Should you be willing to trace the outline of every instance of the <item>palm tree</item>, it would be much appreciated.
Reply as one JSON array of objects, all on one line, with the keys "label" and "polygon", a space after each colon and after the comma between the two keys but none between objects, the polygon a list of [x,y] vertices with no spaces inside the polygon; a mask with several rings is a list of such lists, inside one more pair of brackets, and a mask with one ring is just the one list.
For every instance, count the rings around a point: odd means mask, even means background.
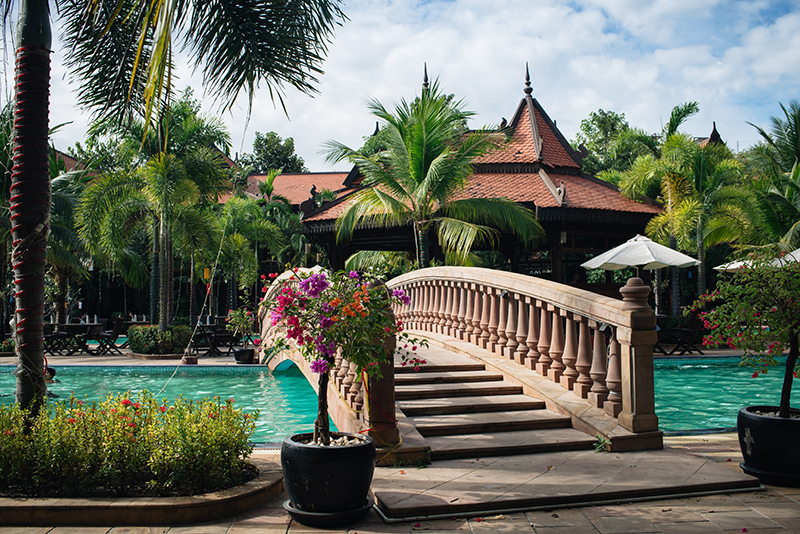
[{"label": "palm tree", "polygon": [[800,102],[791,100],[788,110],[782,103],[780,106],[786,119],[774,116],[770,118],[772,126],[771,132],[753,124],[749,123],[756,128],[766,144],[765,154],[783,173],[790,173],[794,167],[800,160]]},{"label": "palm tree", "polygon": [[718,220],[728,222],[734,217],[741,216],[743,207],[751,197],[739,186],[743,176],[741,164],[734,159],[726,146],[712,143],[700,146],[690,137],[678,133],[670,135],[662,148],[662,157],[653,168],[655,177],[660,178],[661,198],[665,199],[668,209],[655,217],[647,224],[646,233],[656,240],[663,241],[674,235],[680,248],[685,250],[694,246],[699,263],[698,270],[698,296],[706,292],[705,250],[707,246],[726,241],[725,236],[718,233],[712,242],[706,230],[706,223],[713,222],[715,228],[719,228]]},{"label": "palm tree", "polygon": [[333,141],[328,143],[328,162],[347,160],[356,165],[364,176],[364,188],[355,194],[337,221],[337,240],[348,241],[357,225],[368,222],[380,226],[413,224],[417,246],[417,261],[420,268],[429,266],[429,230],[436,229],[440,243],[446,254],[451,254],[459,261],[464,261],[475,244],[495,244],[501,230],[509,231],[519,236],[529,245],[543,240],[544,232],[531,211],[507,199],[476,199],[454,200],[453,196],[463,190],[471,173],[473,160],[496,145],[488,130],[465,132],[463,127],[467,118],[475,114],[464,110],[462,102],[453,102],[451,97],[443,94],[436,81],[429,87],[424,87],[421,96],[411,103],[402,100],[391,114],[379,101],[368,101],[369,111],[385,123],[387,149],[371,155]]},{"label": "palm tree", "polygon": [[[272,3],[233,3],[226,0],[136,2],[123,0],[116,2],[93,2],[76,0],[59,3],[59,13],[63,16],[70,65],[81,83],[80,104],[101,110],[101,116],[128,120],[136,109],[148,124],[154,103],[167,100],[172,88],[173,42],[182,39],[196,66],[203,66],[204,85],[224,99],[227,107],[232,106],[241,90],[246,87],[251,105],[257,84],[265,82],[272,96],[282,101],[282,83],[287,83],[304,92],[312,92],[334,26],[344,19],[337,0],[324,0]],[[39,276],[45,269],[50,199],[47,152],[51,34],[48,0],[3,0],[4,21],[8,19],[14,5],[18,6],[16,57],[17,89],[15,100],[15,169],[12,175],[12,233],[15,245],[16,322],[21,372],[17,381],[17,401],[35,417],[44,401],[43,360],[43,314],[44,292]]]}]

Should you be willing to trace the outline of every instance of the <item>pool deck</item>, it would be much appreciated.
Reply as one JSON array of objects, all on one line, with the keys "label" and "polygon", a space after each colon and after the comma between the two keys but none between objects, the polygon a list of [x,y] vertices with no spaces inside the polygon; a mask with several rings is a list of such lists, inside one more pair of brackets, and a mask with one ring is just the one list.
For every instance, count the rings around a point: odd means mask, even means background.
[{"label": "pool deck", "polygon": [[[584,532],[617,533],[800,532],[800,489],[758,485],[754,482],[734,491],[717,490],[708,495],[690,494],[675,485],[676,495],[652,494],[652,488],[672,484],[677,480],[704,479],[719,481],[748,482],[738,465],[741,459],[736,436],[731,433],[665,437],[665,450],[622,453],[564,452],[479,459],[439,461],[423,469],[412,467],[377,468],[373,485],[377,495],[402,494],[395,507],[400,515],[386,523],[375,509],[363,521],[335,532],[395,534],[422,531],[486,534],[521,532],[564,534]],[[320,532],[293,522],[283,508],[284,494],[265,504],[222,520],[177,526],[48,526],[34,527],[0,526],[0,534],[33,533],[112,533],[116,534],[163,533],[231,534],[248,533],[301,533]],[[139,360],[128,356],[77,356],[48,358],[50,365],[177,365],[179,360]],[[590,503],[580,498],[604,488],[628,491],[629,498]],[[260,463],[280,464],[277,450],[257,449],[254,454]],[[200,364],[236,365],[232,357],[201,359]],[[493,499],[501,506],[480,510],[480,506]],[[709,356],[733,355],[732,351],[708,351]],[[0,364],[14,364],[13,358],[0,357]],[[518,502],[516,509],[507,503]],[[555,495],[569,498],[551,499]]]}]

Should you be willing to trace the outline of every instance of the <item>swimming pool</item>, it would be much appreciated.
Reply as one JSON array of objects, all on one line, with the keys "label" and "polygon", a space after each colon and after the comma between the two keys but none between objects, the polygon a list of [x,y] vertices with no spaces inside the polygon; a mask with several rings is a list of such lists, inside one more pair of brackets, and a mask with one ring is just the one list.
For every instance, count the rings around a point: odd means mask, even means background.
[{"label": "swimming pool", "polygon": [[[735,428],[738,411],[741,407],[749,405],[778,405],[779,401],[785,358],[779,360],[778,365],[770,367],[767,374],[752,379],[753,367],[739,367],[740,357],[724,357],[720,358],[657,358],[654,363],[655,403],[660,429],[666,432],[684,432],[688,431]],[[792,390],[792,399],[800,399],[800,387],[795,379]]]},{"label": "swimming pool", "polygon": [[[155,397],[172,399],[181,394],[186,398],[199,399],[216,396],[235,399],[235,406],[248,412],[260,411],[252,441],[259,443],[281,443],[288,435],[312,430],[318,406],[316,393],[298,368],[293,366],[273,374],[264,366],[202,366],[181,366],[162,392]],[[128,391],[135,393],[145,389],[155,394],[161,390],[176,368],[166,366],[54,366],[58,381],[48,385],[48,392],[59,396],[53,400],[67,400],[72,392],[78,399],[100,400],[111,392],[118,393]],[[0,366],[0,404],[15,403],[14,393],[16,380],[12,373],[14,366]]]}]

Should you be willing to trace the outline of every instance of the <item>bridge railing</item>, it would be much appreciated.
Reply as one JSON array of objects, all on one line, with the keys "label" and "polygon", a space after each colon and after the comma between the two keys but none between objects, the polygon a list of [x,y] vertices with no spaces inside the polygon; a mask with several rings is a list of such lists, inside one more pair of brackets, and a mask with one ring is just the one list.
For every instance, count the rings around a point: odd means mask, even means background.
[{"label": "bridge railing", "polygon": [[632,278],[620,291],[624,299],[619,300],[539,278],[489,269],[457,267],[436,267],[414,271],[393,279],[386,284],[392,289],[401,288],[412,298],[409,305],[396,307],[394,312],[407,328],[443,334],[488,350],[526,366],[616,418],[620,426],[632,432],[647,432],[659,429],[655,412],[653,374],[653,347],[657,339],[654,312],[646,302],[651,289],[638,278]]}]

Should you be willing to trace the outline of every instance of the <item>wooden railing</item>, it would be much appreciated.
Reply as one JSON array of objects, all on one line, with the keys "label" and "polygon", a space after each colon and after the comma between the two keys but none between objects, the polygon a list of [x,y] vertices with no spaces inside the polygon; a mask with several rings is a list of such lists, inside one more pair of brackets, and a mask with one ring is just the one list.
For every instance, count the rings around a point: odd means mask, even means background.
[{"label": "wooden railing", "polygon": [[618,424],[631,432],[647,432],[659,429],[654,403],[653,364],[653,347],[657,339],[654,312],[646,302],[651,289],[638,278],[631,278],[621,290],[623,301],[539,278],[488,269],[457,267],[437,267],[413,271],[387,282],[389,288],[401,288],[412,298],[409,305],[395,308],[395,313],[409,329],[439,333],[470,343],[515,361],[569,390],[593,406],[618,419]]}]

